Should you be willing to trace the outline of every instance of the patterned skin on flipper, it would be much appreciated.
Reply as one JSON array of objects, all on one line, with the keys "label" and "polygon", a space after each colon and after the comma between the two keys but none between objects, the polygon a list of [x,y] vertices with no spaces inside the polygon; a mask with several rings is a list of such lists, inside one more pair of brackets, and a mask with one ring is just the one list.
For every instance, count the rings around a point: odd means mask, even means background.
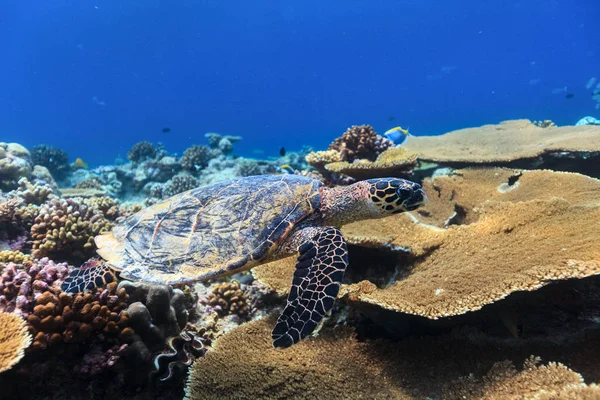
[{"label": "patterned skin on flipper", "polygon": [[285,348],[291,346],[312,333],[322,319],[332,308],[340,287],[348,261],[347,245],[340,231],[333,227],[326,227],[310,241],[300,246],[298,258],[290,292],[285,308],[280,316],[272,333],[275,348]]},{"label": "patterned skin on flipper", "polygon": [[387,213],[395,214],[407,211],[411,211],[419,207],[426,199],[424,193],[419,185],[413,182],[397,178],[379,178],[365,181],[372,185],[369,190],[371,196],[371,200],[379,207]]},{"label": "patterned skin on flipper", "polygon": [[61,290],[67,293],[78,293],[97,288],[104,287],[110,283],[117,281],[116,271],[109,267],[99,259],[94,258],[85,262],[81,267],[74,269],[71,273],[61,285]]}]

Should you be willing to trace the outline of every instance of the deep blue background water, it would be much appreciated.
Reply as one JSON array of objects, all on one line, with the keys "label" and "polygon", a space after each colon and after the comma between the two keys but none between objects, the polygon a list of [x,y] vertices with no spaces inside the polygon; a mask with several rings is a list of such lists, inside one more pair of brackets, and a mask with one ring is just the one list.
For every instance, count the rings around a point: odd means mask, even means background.
[{"label": "deep blue background water", "polygon": [[[251,155],[254,148],[276,156],[280,145],[292,149],[307,144],[322,148],[352,124],[370,123],[380,132],[397,125],[408,126],[413,134],[432,134],[514,118],[551,119],[560,124],[572,124],[583,115],[598,115],[585,84],[592,75],[600,78],[600,1],[596,0],[437,0],[256,1],[108,0],[0,1],[0,141],[16,141],[30,147],[41,142],[66,149],[73,160],[77,156],[94,163],[110,163],[119,154],[124,157],[132,144],[141,140],[162,141],[169,150],[179,152],[194,143],[203,143],[205,131],[244,135],[237,153]],[[576,96],[570,100],[552,90],[564,86]],[[172,129],[167,135],[160,131],[164,126]]]}]

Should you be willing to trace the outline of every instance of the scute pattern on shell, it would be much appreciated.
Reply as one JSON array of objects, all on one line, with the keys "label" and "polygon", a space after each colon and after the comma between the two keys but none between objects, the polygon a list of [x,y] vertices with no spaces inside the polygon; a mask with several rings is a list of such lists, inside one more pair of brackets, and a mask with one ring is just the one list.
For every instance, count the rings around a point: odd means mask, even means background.
[{"label": "scute pattern on shell", "polygon": [[115,227],[111,233],[96,238],[99,253],[113,267],[120,270],[123,278],[162,284],[174,284],[212,278],[249,268],[258,263],[274,249],[296,224],[319,208],[319,182],[309,178],[293,175],[258,176],[228,181],[187,191],[137,213]]}]

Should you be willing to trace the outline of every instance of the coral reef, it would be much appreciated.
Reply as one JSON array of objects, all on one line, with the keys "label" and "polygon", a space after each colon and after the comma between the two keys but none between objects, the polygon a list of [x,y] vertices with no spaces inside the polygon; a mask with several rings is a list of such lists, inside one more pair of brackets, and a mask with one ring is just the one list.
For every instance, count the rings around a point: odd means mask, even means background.
[{"label": "coral reef", "polygon": [[184,152],[180,160],[180,163],[183,168],[192,171],[199,169],[205,168],[210,160],[213,156],[211,149],[209,147],[201,145],[194,145],[194,146],[187,148]]},{"label": "coral reef", "polygon": [[95,246],[93,240],[96,235],[109,231],[112,227],[112,223],[105,218],[102,212],[75,199],[57,199],[46,202],[42,205],[31,229],[31,236],[33,240],[33,255],[38,258],[51,255],[70,260],[83,260],[93,255]]},{"label": "coral reef", "polygon": [[257,175],[272,174],[276,172],[276,169],[274,164],[268,161],[250,159],[246,158],[241,158],[237,160],[237,175],[243,177]]},{"label": "coral reef", "polygon": [[211,306],[217,313],[221,315],[236,314],[241,317],[247,316],[249,312],[248,299],[244,292],[240,287],[240,283],[235,281],[226,282],[218,283],[214,286],[213,290],[204,301],[205,305]]},{"label": "coral reef", "polygon": [[33,184],[26,178],[22,177],[18,182],[18,188],[10,193],[11,196],[21,198],[25,204],[34,204],[39,205],[43,203],[48,199],[52,199],[57,197],[52,188],[48,185],[37,182]]},{"label": "coral reef", "polygon": [[31,343],[31,336],[27,331],[25,321],[18,315],[2,312],[0,312],[0,373],[12,368],[23,358],[25,349],[27,349]]},{"label": "coral reef", "polygon": [[381,153],[375,161],[363,160],[356,160],[352,164],[346,161],[330,163],[324,166],[327,171],[344,174],[349,176],[357,180],[361,180],[382,177],[407,177],[412,175],[412,171],[417,165],[417,154],[409,151],[402,147],[392,147]]},{"label": "coral reef", "polygon": [[43,145],[39,145],[31,148],[31,160],[33,164],[45,167],[50,171],[50,173],[57,177],[62,177],[69,170],[68,155],[64,150],[58,149],[51,146]]},{"label": "coral reef", "polygon": [[393,142],[377,134],[371,126],[367,125],[352,126],[340,137],[335,139],[329,146],[329,150],[334,150],[339,152],[341,156],[341,161],[352,162],[356,160],[363,159],[374,161],[382,153],[389,148],[394,147]]},{"label": "coral reef", "polygon": [[498,165],[511,163],[516,160],[531,161],[542,155],[569,153],[585,155],[600,152],[600,127],[588,125],[540,128],[527,120],[504,121],[497,125],[485,125],[481,127],[462,129],[439,136],[410,136],[403,145],[407,150],[418,153],[420,160],[443,163],[468,164],[493,164]]},{"label": "coral reef", "polygon": [[133,145],[129,151],[127,157],[130,160],[134,162],[139,162],[143,161],[147,159],[152,159],[156,157],[157,153],[157,149],[153,145],[153,144],[147,141],[142,141]]},{"label": "coral reef", "polygon": [[224,136],[217,133],[206,133],[205,136],[208,139],[210,148],[215,150],[214,155],[227,155],[233,153],[233,144],[243,139],[241,136],[234,136],[226,135]]},{"label": "coral reef", "polygon": [[0,252],[0,263],[9,263],[22,264],[32,260],[32,257],[19,251],[4,250]]},{"label": "coral reef", "polygon": [[[507,343],[481,340],[470,332],[463,331],[447,335],[415,337],[398,342],[383,340],[357,340],[350,326],[324,327],[317,337],[302,342],[283,351],[274,351],[271,346],[270,333],[275,315],[236,328],[216,341],[206,357],[198,360],[192,366],[186,391],[186,400],[210,398],[256,398],[275,399],[282,398],[315,399],[367,398],[420,399],[428,398],[513,399],[531,398],[528,394],[545,394],[584,390],[597,394],[597,387],[584,385],[580,375],[560,364],[552,363],[539,366],[540,359],[531,359],[530,354],[539,354],[545,359],[556,356],[556,345],[539,345]],[[563,347],[562,361],[577,368],[593,362],[596,352],[591,355],[589,350],[597,338],[583,342],[572,343]],[[515,370],[514,364],[523,366]]]},{"label": "coral reef", "polygon": [[24,147],[16,143],[8,143],[0,142],[0,184],[1,184],[0,188],[9,188],[15,184],[20,178],[31,176],[33,165],[31,161],[30,154]]},{"label": "coral reef", "polygon": [[180,174],[181,175],[176,175],[164,184],[162,188],[161,195],[162,197],[167,198],[186,191],[193,189],[199,185],[198,180],[192,176],[188,175]]}]

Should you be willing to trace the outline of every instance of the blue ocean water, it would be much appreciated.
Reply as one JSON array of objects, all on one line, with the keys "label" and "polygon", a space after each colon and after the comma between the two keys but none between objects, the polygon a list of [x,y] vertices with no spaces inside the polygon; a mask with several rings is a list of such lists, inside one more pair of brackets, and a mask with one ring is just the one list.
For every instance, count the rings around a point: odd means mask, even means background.
[{"label": "blue ocean water", "polygon": [[585,83],[593,76],[600,78],[600,3],[596,0],[487,0],[439,1],[427,0],[327,1],[279,2],[275,1],[135,0],[35,0],[0,3],[0,40],[3,46],[0,67],[0,141],[16,141],[28,147],[43,143],[66,149],[72,159],[79,156],[93,164],[111,163],[117,156],[125,157],[132,144],[141,140],[161,142],[171,151],[181,153],[189,144],[204,143],[204,132],[241,135],[245,138],[236,148],[240,155],[254,155],[257,148],[274,157],[282,145],[291,150],[307,144],[321,149],[350,125],[368,123],[380,132],[397,125],[408,126],[413,134],[432,134],[514,118],[551,119],[560,124],[572,124],[585,115],[599,116]]}]

